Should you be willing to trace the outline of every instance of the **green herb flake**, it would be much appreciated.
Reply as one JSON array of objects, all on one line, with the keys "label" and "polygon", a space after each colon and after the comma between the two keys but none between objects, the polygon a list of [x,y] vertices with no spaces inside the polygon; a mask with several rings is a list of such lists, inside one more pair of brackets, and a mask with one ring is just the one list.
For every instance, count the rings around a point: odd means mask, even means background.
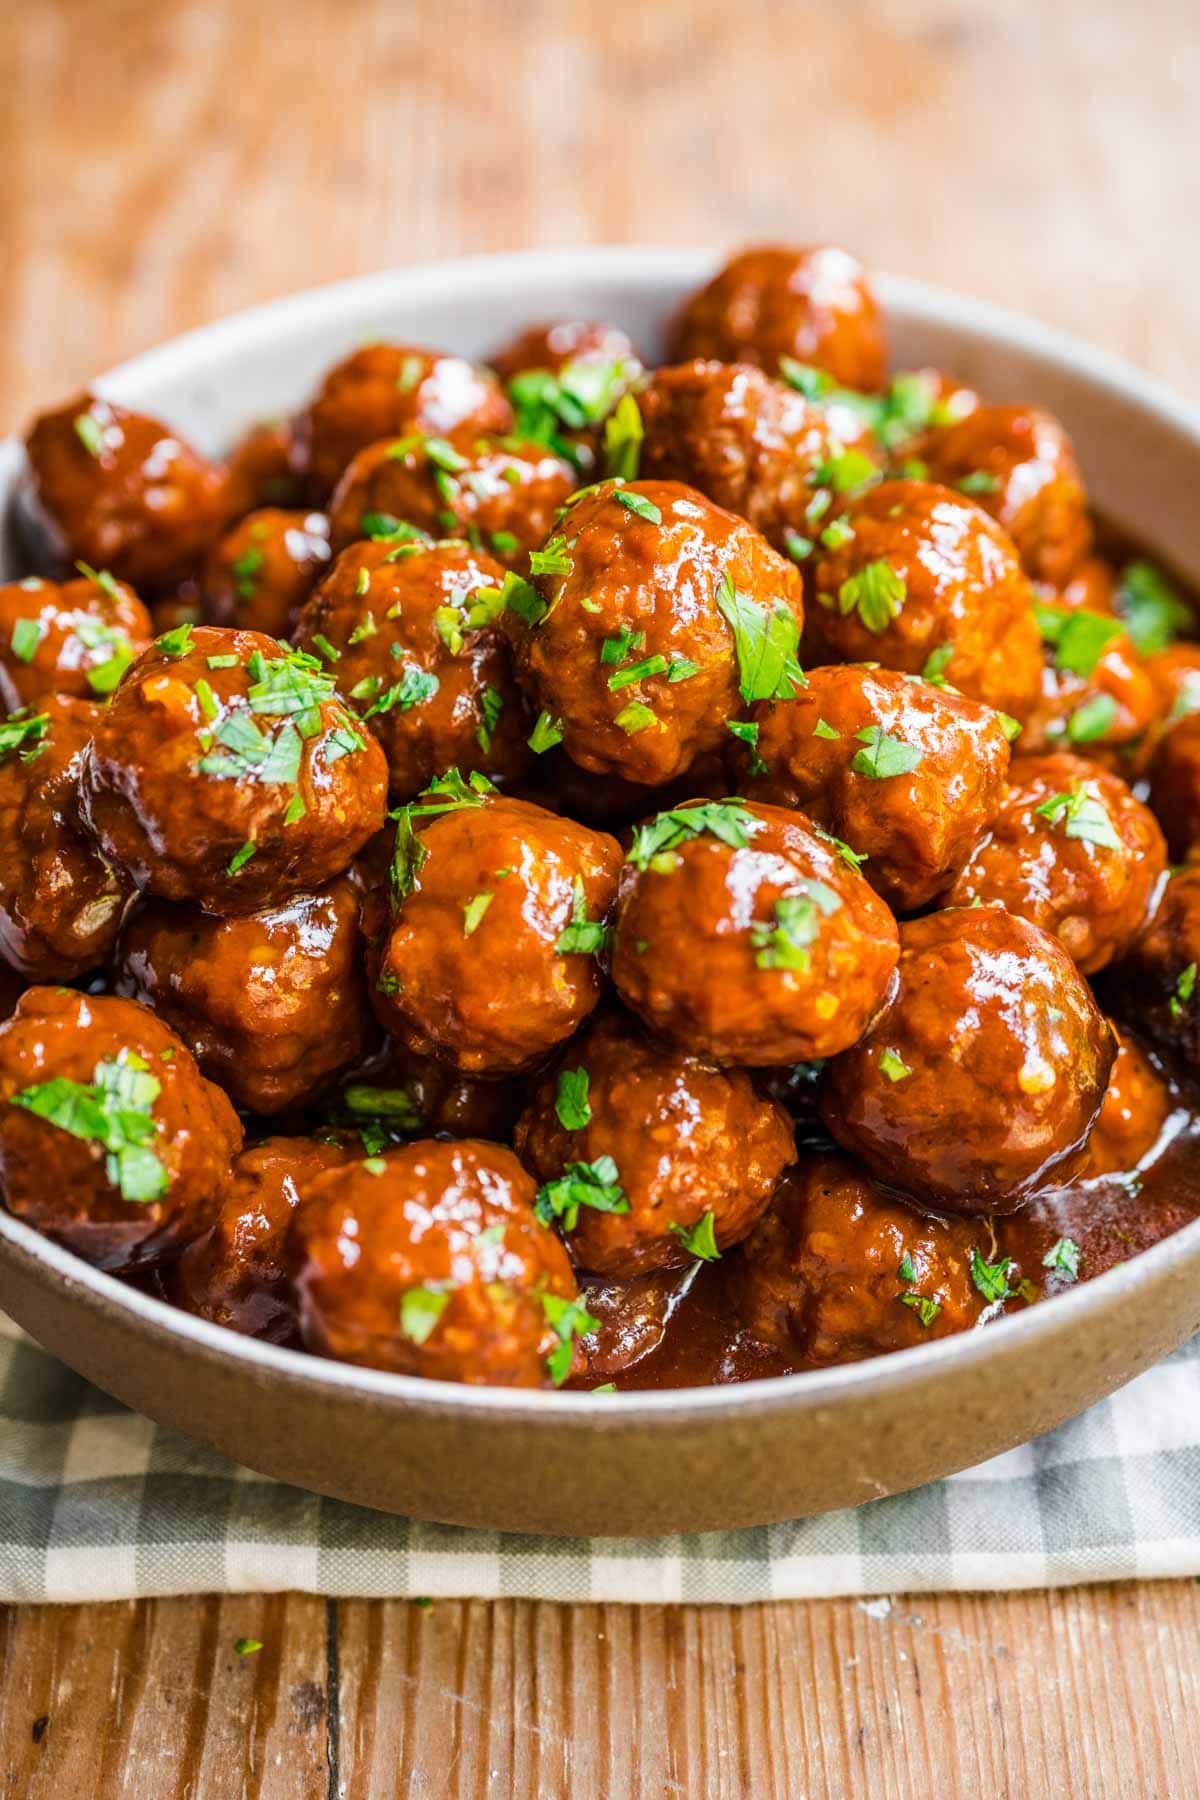
[{"label": "green herb flake", "polygon": [[605,471],[607,475],[629,482],[637,479],[644,432],[639,406],[633,394],[625,393],[605,424],[604,437]]},{"label": "green herb flake", "polygon": [[311,641],[319,653],[326,661],[333,662],[340,660],[341,653],[324,634],[314,632]]},{"label": "green herb flake", "polygon": [[957,491],[968,496],[992,495],[999,491],[1001,484],[999,478],[994,474],[985,470],[974,470],[965,475],[955,483]]},{"label": "green herb flake", "polygon": [[566,538],[559,533],[550,538],[542,548],[530,552],[529,559],[530,574],[534,577],[545,576],[550,577],[571,575],[574,566]]},{"label": "green herb flake", "polygon": [[906,1250],[897,1269],[898,1278],[902,1281],[910,1284],[916,1280],[917,1272],[911,1254]]},{"label": "green herb flake", "polygon": [[824,740],[840,740],[841,734],[821,717],[818,718],[813,728],[813,736]]},{"label": "green herb flake", "polygon": [[43,627],[39,620],[28,618],[21,618],[16,621],[10,636],[10,647],[13,654],[22,663],[29,664],[36,653],[43,636]]},{"label": "green herb flake", "polygon": [[207,655],[206,664],[210,670],[225,669],[238,666],[239,658],[234,654]]},{"label": "green herb flake", "polygon": [[103,428],[90,412],[85,412],[75,416],[72,422],[74,430],[80,442],[91,457],[99,458],[105,449]]},{"label": "green herb flake", "polygon": [[251,841],[247,840],[235,853],[227,865],[227,873],[232,876],[237,874],[251,859],[256,853],[256,845]]},{"label": "green herb flake", "polygon": [[901,1302],[915,1311],[923,1328],[928,1329],[936,1319],[942,1310],[942,1304],[938,1300],[910,1291],[900,1296]]},{"label": "green herb flake", "polygon": [[636,682],[668,671],[669,667],[668,659],[663,654],[655,654],[637,663],[615,671],[608,678],[607,685],[611,691],[617,691]]},{"label": "green herb flake", "polygon": [[989,1304],[998,1304],[1010,1297],[1011,1292],[1008,1277],[1014,1263],[1011,1258],[1005,1258],[995,1264],[988,1264],[976,1248],[972,1248],[970,1256],[970,1274],[975,1287]]},{"label": "green herb flake", "polygon": [[546,1367],[553,1383],[558,1388],[569,1376],[574,1357],[573,1344],[575,1337],[598,1329],[598,1321],[587,1312],[580,1302],[565,1299],[544,1291],[540,1296],[546,1322],[558,1337],[559,1343],[547,1358]]},{"label": "green herb flake", "polygon": [[885,779],[910,773],[923,761],[923,751],[885,733],[881,726],[863,728],[854,735],[865,747],[854,754],[850,766],[852,771],[871,779]]},{"label": "green herb flake", "polygon": [[590,1162],[568,1162],[561,1177],[542,1186],[536,1197],[535,1210],[540,1221],[547,1225],[557,1220],[567,1232],[575,1228],[581,1208],[585,1206],[600,1212],[623,1214],[629,1212],[629,1201],[620,1183],[617,1164],[607,1153]]},{"label": "green herb flake", "polygon": [[739,592],[728,572],[721,578],[716,590],[716,604],[732,630],[739,672],[739,691],[746,704],[762,699],[793,700],[796,688],[807,685],[797,658],[800,632],[794,615],[781,599],[768,607]]},{"label": "green herb flake", "polygon": [[831,915],[841,908],[841,900],[827,885],[817,880],[806,880],[800,884],[803,891],[782,896],[774,902],[772,923],[753,921],[750,928],[751,941],[757,952],[755,962],[760,969],[778,969],[806,972],[811,965],[810,947],[818,938],[821,917]]},{"label": "green herb flake", "polygon": [[463,935],[469,937],[476,932],[494,898],[492,891],[484,891],[474,895],[463,907],[464,918]]},{"label": "green herb flake", "polygon": [[49,723],[49,714],[42,713],[25,716],[16,714],[0,722],[0,761],[14,751],[19,751],[25,762],[33,761],[43,746]]},{"label": "green herb flake", "polygon": [[1088,743],[1104,738],[1115,724],[1118,714],[1117,702],[1113,696],[1104,691],[1090,697],[1072,712],[1067,723],[1067,738],[1074,743]]},{"label": "green herb flake", "polygon": [[561,720],[553,718],[547,711],[542,710],[528,739],[528,744],[535,754],[544,754],[563,740],[563,724]]},{"label": "green herb flake", "polygon": [[644,643],[645,632],[626,625],[618,633],[603,640],[600,649],[600,661],[602,665],[609,666],[621,663]]},{"label": "green herb flake", "polygon": [[484,686],[479,697],[479,704],[482,720],[476,731],[476,740],[485,755],[490,752],[495,731],[504,707],[504,700],[499,690],[489,683]]},{"label": "green herb flake", "polygon": [[450,1299],[450,1292],[441,1284],[428,1283],[407,1289],[401,1297],[400,1312],[400,1327],[402,1335],[418,1346],[424,1345],[436,1327]]},{"label": "green herb flake", "polygon": [[669,1228],[671,1232],[689,1254],[701,1261],[712,1262],[721,1259],[715,1236],[714,1214],[707,1210],[698,1221],[689,1227],[676,1222],[671,1222]]},{"label": "green herb flake", "polygon": [[155,646],[165,656],[175,659],[183,657],[190,649],[193,626],[189,621],[158,636],[155,640]]},{"label": "green herb flake", "polygon": [[856,611],[864,628],[876,635],[882,634],[899,614],[907,596],[906,580],[886,560],[880,559],[871,562],[842,582],[838,592],[838,610],[844,617]]},{"label": "green herb flake", "polygon": [[744,848],[763,827],[763,822],[745,806],[735,801],[712,801],[659,813],[655,818],[635,828],[626,861],[643,871],[654,868],[659,857],[675,850],[678,846],[704,834],[710,835],[731,848]]},{"label": "green herb flake", "polygon": [[1053,828],[1061,826],[1067,838],[1090,843],[1107,849],[1122,850],[1122,842],[1101,796],[1094,783],[1081,780],[1068,791],[1054,794],[1034,808],[1035,816],[1042,818]]},{"label": "green herb flake", "polygon": [[690,679],[701,672],[701,665],[687,658],[674,658],[670,663],[667,673],[668,682],[672,684]]},{"label": "green herb flake", "polygon": [[1116,605],[1123,618],[1126,631],[1141,655],[1148,656],[1166,648],[1179,636],[1192,634],[1196,623],[1191,609],[1162,570],[1149,561],[1139,560],[1128,565],[1122,572],[1116,595]]},{"label": "green herb flake", "polygon": [[297,793],[291,799],[284,815],[283,823],[285,827],[291,826],[305,816],[307,809],[306,803],[301,794]]},{"label": "green herb flake", "polygon": [[251,1637],[240,1637],[235,1640],[234,1647],[236,1654],[242,1657],[253,1655],[261,1651],[264,1646],[262,1641]]},{"label": "green herb flake", "polygon": [[897,1053],[889,1048],[881,1053],[878,1060],[880,1069],[890,1083],[896,1083],[912,1075],[912,1070]]},{"label": "green herb flake", "polygon": [[1042,1259],[1042,1266],[1058,1276],[1067,1284],[1072,1284],[1078,1280],[1081,1256],[1080,1246],[1068,1237],[1063,1237],[1056,1242]]},{"label": "green herb flake", "polygon": [[559,1122],[565,1130],[576,1131],[584,1129],[592,1119],[592,1112],[589,1099],[589,1075],[587,1069],[581,1068],[560,1071],[557,1078],[555,1109]]},{"label": "green herb flake", "polygon": [[556,953],[561,954],[595,954],[607,945],[609,934],[608,929],[601,921],[593,921],[588,918],[586,894],[582,878],[577,876],[573,879],[571,920],[561,932],[556,942]]},{"label": "green herb flake", "polygon": [[645,730],[658,727],[659,722],[656,715],[650,707],[641,702],[631,700],[615,716],[613,722],[617,727],[630,736],[636,735]]},{"label": "green herb flake", "polygon": [[662,524],[662,513],[658,506],[643,495],[623,488],[616,488],[611,497],[642,521],[657,526]]},{"label": "green herb flake", "polygon": [[941,688],[946,687],[945,671],[954,654],[955,646],[951,641],[940,645],[930,652],[921,670],[921,678],[929,684]]},{"label": "green herb flake", "polygon": [[807,560],[814,548],[814,541],[811,537],[805,536],[791,528],[786,528],[784,534],[784,544],[786,553],[790,559],[799,564]]},{"label": "green herb flake", "polygon": [[411,664],[405,666],[400,680],[392,684],[376,698],[362,715],[364,721],[378,715],[383,715],[395,710],[406,712],[427,702],[438,693],[440,685],[438,675]]},{"label": "green herb flake", "polygon": [[104,1059],[96,1065],[91,1085],[60,1077],[11,1095],[11,1102],[76,1138],[100,1143],[106,1152],[105,1176],[127,1202],[144,1205],[161,1199],[170,1183],[165,1165],[149,1146],[160,1130],[151,1110],[163,1089],[142,1056],[125,1049],[114,1059]]},{"label": "green herb flake", "polygon": [[1172,1019],[1177,1020],[1181,1018],[1185,1007],[1191,1003],[1195,992],[1197,979],[1197,963],[1191,962],[1181,971],[1176,981],[1174,991],[1169,1003],[1169,1011]]}]

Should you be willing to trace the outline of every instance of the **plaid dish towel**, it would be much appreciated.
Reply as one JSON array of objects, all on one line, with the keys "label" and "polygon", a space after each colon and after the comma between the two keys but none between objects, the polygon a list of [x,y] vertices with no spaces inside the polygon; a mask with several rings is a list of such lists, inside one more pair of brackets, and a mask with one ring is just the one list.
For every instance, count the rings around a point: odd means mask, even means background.
[{"label": "plaid dish towel", "polygon": [[0,1314],[0,1602],[89,1601],[198,1592],[308,1591],[332,1596],[531,1597],[560,1601],[733,1602],[906,1591],[1006,1589],[1119,1578],[1200,1574],[1200,1338],[1080,1418],[1018,1450],[922,1490],[816,1519],[736,1532],[634,1539],[550,1540],[421,1524],[303,1493],[259,1477],[123,1408],[50,1357]]}]

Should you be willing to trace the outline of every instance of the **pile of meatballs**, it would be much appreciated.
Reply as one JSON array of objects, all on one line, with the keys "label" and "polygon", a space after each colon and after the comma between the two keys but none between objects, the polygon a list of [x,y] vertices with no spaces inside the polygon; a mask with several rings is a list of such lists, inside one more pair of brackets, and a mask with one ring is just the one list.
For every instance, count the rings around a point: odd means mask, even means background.
[{"label": "pile of meatballs", "polygon": [[[376,1368],[471,1384],[637,1386],[698,1307],[726,1336],[704,1379],[854,1360],[977,1326],[1094,1275],[1121,1250],[1089,1238],[1089,1194],[1124,1194],[1135,1248],[1139,1182],[1190,1126],[1189,1080],[1200,1067],[1200,710],[1200,658],[1189,603],[1155,564],[1104,544],[1064,426],[1037,405],[996,405],[939,370],[889,372],[884,318],[863,269],[843,250],[776,248],[739,253],[679,310],[656,368],[616,325],[566,320],[529,328],[483,364],[408,344],[373,342],[337,363],[293,419],[259,425],[220,463],[156,420],[89,393],[34,421],[15,519],[30,575],[0,588],[0,816],[0,1182],[8,1211],[90,1262],[230,1329]],[[1045,1201],[1073,1193],[1073,1232]]]}]

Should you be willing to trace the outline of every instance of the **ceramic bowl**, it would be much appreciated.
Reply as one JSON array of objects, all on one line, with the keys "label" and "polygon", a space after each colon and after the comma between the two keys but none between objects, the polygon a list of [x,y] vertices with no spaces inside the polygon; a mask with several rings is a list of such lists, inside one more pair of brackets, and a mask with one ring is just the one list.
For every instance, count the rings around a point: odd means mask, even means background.
[{"label": "ceramic bowl", "polygon": [[[0,1304],[54,1355],[125,1403],[269,1476],[343,1499],[440,1522],[541,1533],[643,1534],[756,1525],[858,1503],[941,1477],[1012,1447],[1095,1402],[1175,1348],[1200,1326],[1200,1222],[1072,1293],[986,1328],[865,1363],[731,1387],[600,1396],[473,1389],[366,1371],[254,1342],[163,1305],[99,1273],[0,1212]],[[222,449],[250,421],[294,409],[330,362],[374,335],[483,355],[528,321],[575,314],[619,322],[653,358],[669,313],[715,266],[710,253],[619,248],[476,259],[374,276],[286,299],[187,335],[117,368],[95,384],[106,395],[163,416],[210,450]],[[1145,540],[1194,583],[1200,583],[1200,414],[1134,370],[1032,323],[962,297],[892,278],[879,280],[897,366],[940,365],[997,401],[1039,400],[1062,417],[1078,445],[1095,504],[1117,527]],[[18,444],[0,445],[0,503],[5,509],[23,462]]]}]

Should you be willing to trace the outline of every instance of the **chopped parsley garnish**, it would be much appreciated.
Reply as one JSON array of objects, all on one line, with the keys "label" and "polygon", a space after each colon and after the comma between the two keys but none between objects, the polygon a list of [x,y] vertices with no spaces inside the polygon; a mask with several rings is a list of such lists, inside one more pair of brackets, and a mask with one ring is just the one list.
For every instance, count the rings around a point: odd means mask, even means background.
[{"label": "chopped parsley garnish", "polygon": [[394,541],[398,543],[427,544],[432,541],[427,532],[390,514],[376,511],[369,511],[361,516],[359,527],[362,537],[374,541]]},{"label": "chopped parsley garnish", "polygon": [[230,668],[238,666],[239,659],[236,654],[219,654],[207,656],[206,661],[207,667],[211,670]]},{"label": "chopped parsley garnish", "polygon": [[544,547],[529,553],[529,569],[531,576],[567,576],[572,573],[574,565],[565,536],[558,534],[551,537]]},{"label": "chopped parsley garnish", "polygon": [[946,687],[945,671],[954,654],[955,646],[952,642],[945,642],[931,651],[921,670],[921,678],[931,685],[942,687]]},{"label": "chopped parsley garnish", "polygon": [[464,916],[463,931],[465,937],[473,935],[481,923],[494,898],[494,892],[484,891],[476,894],[464,904],[463,910]]},{"label": "chopped parsley garnish", "polygon": [[580,455],[563,433],[598,425],[612,410],[617,397],[634,372],[626,358],[618,358],[607,361],[589,356],[565,363],[556,373],[546,369],[524,370],[511,379],[507,389],[516,413],[515,431],[520,438],[548,445],[578,468]]},{"label": "chopped parsley garnish", "polygon": [[669,666],[667,676],[668,682],[673,684],[691,678],[701,672],[701,665],[687,658],[673,658]]},{"label": "chopped parsley garnish", "polygon": [[[340,660],[341,653],[323,633],[314,633],[311,640],[315,648],[326,661],[333,662]],[[354,642],[353,638],[349,641]]]},{"label": "chopped parsley garnish", "polygon": [[973,1283],[985,1300],[992,1304],[1003,1302],[1010,1296],[1011,1291],[1008,1279],[1009,1272],[1013,1266],[1012,1258],[1005,1258],[994,1264],[987,1263],[976,1248],[972,1248],[970,1258],[970,1272]]},{"label": "chopped parsley garnish", "polygon": [[1068,610],[1038,603],[1034,609],[1043,642],[1053,647],[1055,665],[1059,670],[1073,674],[1085,680],[1092,675],[1107,646],[1123,629],[1121,621],[1083,609]]},{"label": "chopped parsley garnish", "polygon": [[307,813],[307,805],[301,793],[296,793],[290,801],[284,815],[283,825],[287,827],[299,821]]},{"label": "chopped parsley garnish", "polygon": [[149,1063],[135,1052],[123,1049],[115,1059],[104,1059],[96,1065],[91,1085],[60,1077],[13,1094],[10,1102],[77,1138],[100,1143],[106,1152],[106,1177],[126,1201],[141,1204],[156,1202],[166,1192],[169,1180],[165,1165],[149,1146],[160,1130],[151,1110],[162,1091],[158,1078],[149,1073]]},{"label": "chopped parsley garnish", "polygon": [[589,920],[587,914],[587,899],[582,877],[575,876],[572,886],[572,908],[571,921],[560,934],[556,943],[556,953],[561,954],[595,954],[605,947],[609,934],[608,929],[602,922]]},{"label": "chopped parsley garnish", "polygon": [[810,556],[814,548],[813,539],[803,535],[789,527],[784,531],[784,542],[786,553],[794,562],[802,563]]},{"label": "chopped parsley garnish", "polygon": [[853,528],[846,517],[838,517],[821,530],[820,539],[822,546],[832,552],[842,548],[853,540],[855,535]]},{"label": "chopped parsley garnish", "polygon": [[345,1089],[342,1097],[344,1105],[353,1114],[394,1121],[400,1130],[408,1132],[420,1132],[425,1123],[409,1090],[405,1088],[387,1089],[361,1084],[352,1084]]},{"label": "chopped parsley garnish", "polygon": [[400,1328],[403,1335],[418,1346],[425,1343],[437,1325],[450,1299],[450,1292],[445,1284],[426,1283],[407,1289],[401,1297],[400,1310]]},{"label": "chopped parsley garnish", "polygon": [[1068,1237],[1063,1237],[1056,1242],[1042,1260],[1043,1267],[1058,1275],[1068,1284],[1073,1283],[1078,1279],[1081,1254],[1080,1247]]},{"label": "chopped parsley garnish", "polygon": [[608,476],[634,482],[637,478],[644,431],[637,400],[630,392],[621,397],[615,409],[605,424],[604,439],[605,471]]},{"label": "chopped parsley garnish", "polygon": [[1125,628],[1140,654],[1146,656],[1166,648],[1180,635],[1193,629],[1195,622],[1191,609],[1161,569],[1145,560],[1132,562],[1123,570],[1116,596],[1116,604],[1123,618]]},{"label": "chopped parsley garnish", "polygon": [[620,663],[641,646],[645,638],[645,632],[626,625],[615,635],[602,640],[600,651],[600,661],[602,665],[612,665]]},{"label": "chopped parsley garnish", "polygon": [[838,592],[838,610],[844,617],[856,611],[864,628],[876,635],[883,633],[902,609],[907,595],[906,581],[886,560],[880,559],[871,562],[842,582]]},{"label": "chopped parsley garnish", "polygon": [[1067,723],[1067,738],[1075,743],[1093,742],[1106,736],[1117,719],[1118,707],[1115,699],[1110,693],[1102,692],[1090,697],[1071,713]]},{"label": "chopped parsley garnish", "polygon": [[662,524],[662,513],[657,505],[643,495],[633,492],[622,487],[613,490],[612,498],[641,520],[656,526]]},{"label": "chopped parsley garnish", "polygon": [[917,1272],[910,1253],[906,1251],[903,1256],[897,1270],[898,1279],[907,1283],[915,1281]]},{"label": "chopped parsley garnish", "polygon": [[637,663],[617,670],[608,677],[607,684],[611,691],[617,691],[633,683],[668,671],[669,665],[668,660],[663,654],[655,654]]},{"label": "chopped parsley garnish", "polygon": [[304,652],[281,646],[283,654],[268,659],[261,651],[255,650],[246,664],[250,682],[247,697],[251,712],[260,716],[292,718],[302,738],[315,736],[321,728],[321,706],[333,697],[335,686],[334,678],[325,672],[318,659]]},{"label": "chopped parsley garnish", "polygon": [[569,1375],[573,1359],[573,1342],[576,1337],[598,1329],[598,1321],[590,1315],[579,1301],[565,1299],[544,1291],[540,1298],[547,1323],[560,1340],[547,1359],[546,1368],[555,1386],[561,1386]]},{"label": "chopped parsley garnish", "polygon": [[827,740],[840,740],[841,734],[819,716],[813,728],[813,736]]},{"label": "chopped parsley garnish", "polygon": [[1192,1000],[1195,992],[1197,979],[1197,963],[1191,962],[1181,971],[1176,981],[1174,992],[1169,1003],[1169,1011],[1172,1018],[1177,1020],[1182,1016],[1183,1010]]},{"label": "chopped parsley garnish", "polygon": [[174,659],[180,658],[188,652],[194,627],[190,622],[186,622],[158,636],[155,640],[155,646],[163,654]]},{"label": "chopped parsley garnish", "polygon": [[900,1296],[901,1302],[916,1312],[922,1327],[927,1329],[935,1320],[942,1310],[942,1303],[936,1299],[910,1291]]},{"label": "chopped parsley garnish", "polygon": [[857,872],[869,858],[866,853],[859,853],[842,840],[829,833],[821,827],[813,823],[811,828],[817,836],[830,845],[841,860]]},{"label": "chopped parsley garnish", "polygon": [[504,699],[500,692],[490,683],[484,686],[479,697],[479,704],[482,720],[476,731],[476,739],[485,756],[490,752],[493,736],[504,707]]},{"label": "chopped parsley garnish", "polygon": [[706,833],[733,848],[745,848],[754,834],[763,828],[762,821],[737,801],[712,801],[678,809],[665,811],[635,829],[627,860],[640,870],[657,869],[662,872],[675,864],[671,853],[680,845]]},{"label": "chopped parsley garnish", "polygon": [[557,1078],[555,1109],[558,1120],[565,1130],[576,1131],[585,1128],[593,1116],[589,1098],[589,1075],[587,1069],[581,1068],[560,1071]]},{"label": "chopped parsley garnish", "polygon": [[988,495],[998,492],[1001,484],[997,475],[985,470],[973,470],[954,483],[957,491],[967,496]]},{"label": "chopped parsley garnish", "polygon": [[724,574],[716,589],[716,603],[732,630],[739,671],[739,692],[746,703],[762,699],[791,700],[797,688],[807,684],[798,662],[799,630],[795,616],[781,599],[767,607],[737,590],[729,573]]},{"label": "chopped parsley garnish", "polygon": [[810,479],[815,487],[832,489],[835,493],[852,492],[879,478],[879,471],[873,459],[859,448],[839,449],[817,468]]},{"label": "chopped parsley garnish", "polygon": [[104,439],[103,428],[90,412],[84,412],[75,416],[72,422],[75,433],[88,454],[96,458],[102,455],[104,448]]},{"label": "chopped parsley garnish", "polygon": [[39,620],[28,618],[22,618],[16,621],[10,636],[10,647],[14,656],[23,663],[29,664],[36,653],[43,636],[43,627]]},{"label": "chopped parsley garnish", "polygon": [[1120,851],[1122,843],[1106,807],[1092,782],[1082,781],[1073,785],[1070,791],[1053,794],[1034,808],[1035,815],[1045,820],[1052,827],[1061,826],[1068,838]]},{"label": "chopped parsley garnish", "polygon": [[251,859],[256,853],[256,845],[251,841],[247,840],[235,853],[227,865],[227,873],[232,876],[237,874]]},{"label": "chopped parsley garnish", "polygon": [[20,750],[23,760],[32,761],[42,748],[49,722],[49,714],[43,713],[26,716],[14,715],[0,722],[0,760],[15,750]]},{"label": "chopped parsley garnish", "polygon": [[639,701],[630,701],[615,715],[613,723],[630,737],[653,727],[657,727],[659,722],[656,715],[650,707]]},{"label": "chopped parsley garnish", "polygon": [[396,380],[396,388],[402,392],[409,392],[418,385],[422,377],[424,369],[424,358],[418,354],[413,353],[403,356]]},{"label": "chopped parsley garnish", "polygon": [[438,692],[440,684],[436,674],[411,664],[405,666],[400,680],[387,688],[368,708],[362,716],[364,720],[395,710],[406,712],[430,699]]},{"label": "chopped parsley garnish", "polygon": [[543,754],[561,742],[563,737],[563,725],[561,720],[552,718],[544,709],[539,715],[528,741],[529,747],[537,754]]},{"label": "chopped parsley garnish", "polygon": [[264,564],[264,554],[260,547],[250,546],[230,564],[230,572],[237,595],[242,599],[248,600],[254,598],[257,588],[257,583]]},{"label": "chopped parsley garnish", "polygon": [[72,635],[88,654],[85,676],[92,691],[99,694],[108,694],[114,691],[134,657],[133,647],[126,633],[85,613],[75,614],[72,624]]},{"label": "chopped parsley garnish", "polygon": [[810,879],[801,882],[802,892],[783,895],[774,902],[774,922],[752,921],[750,929],[751,941],[756,950],[755,965],[763,969],[808,970],[811,960],[809,948],[819,935],[821,917],[831,915],[840,909],[841,900],[833,890],[818,880]]},{"label": "chopped parsley garnish", "polygon": [[713,1213],[707,1210],[698,1221],[689,1227],[676,1222],[671,1222],[669,1229],[688,1253],[699,1260],[708,1262],[719,1260],[721,1254],[716,1242]]},{"label": "chopped parsley garnish", "polygon": [[575,1227],[581,1207],[586,1206],[598,1211],[617,1214],[629,1212],[629,1201],[620,1183],[617,1165],[611,1156],[605,1154],[590,1162],[569,1162],[561,1177],[542,1186],[536,1197],[535,1212],[544,1225],[556,1220],[569,1232]]},{"label": "chopped parsley garnish", "polygon": [[748,771],[751,776],[767,773],[767,765],[758,752],[759,724],[755,722],[727,721],[726,728],[730,734],[746,744],[749,749]]},{"label": "chopped parsley garnish", "polygon": [[120,590],[116,580],[108,569],[99,570],[78,559],[74,565],[79,574],[99,589],[112,603],[120,600]]},{"label": "chopped parsley garnish", "polygon": [[909,773],[923,761],[923,751],[885,733],[881,726],[863,728],[854,735],[865,747],[854,754],[850,766],[852,770],[871,779],[884,779]]},{"label": "chopped parsley garnish", "polygon": [[235,1652],[240,1656],[246,1656],[256,1654],[264,1647],[262,1641],[251,1637],[239,1637],[234,1644]]},{"label": "chopped parsley garnish", "polygon": [[896,1083],[912,1075],[912,1070],[894,1050],[888,1048],[881,1053],[878,1060],[880,1070],[890,1082]]}]

